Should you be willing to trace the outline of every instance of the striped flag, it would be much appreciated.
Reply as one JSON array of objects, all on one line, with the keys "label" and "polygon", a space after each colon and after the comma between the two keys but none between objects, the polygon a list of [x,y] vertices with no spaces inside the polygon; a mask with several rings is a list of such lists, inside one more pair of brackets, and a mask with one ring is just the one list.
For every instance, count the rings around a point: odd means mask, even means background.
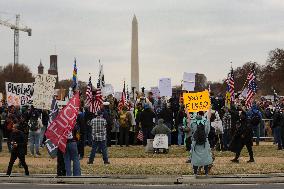
[{"label": "striped flag", "polygon": [[118,110],[121,111],[123,107],[124,106],[128,106],[126,97],[125,86],[125,82],[124,80],[124,85],[123,90],[120,101],[119,102],[118,106]]},{"label": "striped flag", "polygon": [[143,133],[141,129],[140,129],[138,133],[137,138],[138,140],[143,141]]},{"label": "striped flag", "polygon": [[91,80],[91,76],[90,76],[88,85],[86,91],[86,99],[85,104],[89,107],[89,111],[93,113],[95,113],[94,105],[93,90]]},{"label": "striped flag", "polygon": [[234,91],[235,87],[234,86],[235,84],[234,79],[233,68],[231,68],[231,71],[229,75],[228,85],[229,87],[230,98],[231,104],[234,104],[235,98]]},{"label": "striped flag", "polygon": [[253,66],[247,77],[248,86],[247,89],[248,89],[247,96],[245,103],[246,107],[249,108],[252,106],[253,98],[256,93],[257,88],[256,79],[255,69],[254,66]]},{"label": "striped flag", "polygon": [[78,83],[77,75],[77,71],[76,58],[75,58],[74,62],[73,77],[73,81],[72,86],[73,90],[76,89],[77,89]]},{"label": "striped flag", "polygon": [[103,67],[104,66],[100,65],[99,77],[97,85],[97,88],[95,93],[94,106],[94,111],[96,112],[100,110],[101,108],[102,103],[103,105],[103,98],[101,88],[104,87],[105,84],[103,71]]}]

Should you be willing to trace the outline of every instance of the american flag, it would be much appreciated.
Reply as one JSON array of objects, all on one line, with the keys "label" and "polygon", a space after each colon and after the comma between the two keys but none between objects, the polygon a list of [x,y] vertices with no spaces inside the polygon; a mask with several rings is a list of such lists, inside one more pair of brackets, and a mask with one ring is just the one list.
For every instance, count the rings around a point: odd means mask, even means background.
[{"label": "american flag", "polygon": [[[96,112],[100,110],[101,108],[102,103],[103,105],[103,98],[101,88],[104,87],[105,83],[104,78],[103,67],[104,66],[100,64],[99,78],[98,80],[97,87],[95,94],[94,107],[94,111]],[[99,62],[100,63],[100,59]]]},{"label": "american flag", "polygon": [[123,90],[120,101],[119,102],[118,106],[118,110],[121,111],[123,107],[124,106],[128,106],[127,100],[126,97],[125,86],[125,82],[124,80],[124,85]]},{"label": "american flag", "polygon": [[252,69],[249,73],[247,77],[248,86],[247,89],[248,87],[247,97],[245,103],[246,107],[249,108],[253,105],[252,104],[253,98],[256,93],[257,88],[256,79],[255,71],[254,67],[254,65]]},{"label": "american flag", "polygon": [[91,76],[90,76],[88,85],[86,91],[86,99],[85,104],[89,107],[89,111],[93,113],[95,113],[94,104],[93,94],[92,89]]},{"label": "american flag", "polygon": [[143,141],[143,134],[142,130],[139,130],[137,137],[138,140]]},{"label": "american flag", "polygon": [[231,71],[229,75],[228,84],[229,88],[230,98],[231,104],[233,104],[235,100],[234,95],[234,87],[235,89],[234,84],[235,84],[234,82],[234,78],[233,69],[231,69]]}]

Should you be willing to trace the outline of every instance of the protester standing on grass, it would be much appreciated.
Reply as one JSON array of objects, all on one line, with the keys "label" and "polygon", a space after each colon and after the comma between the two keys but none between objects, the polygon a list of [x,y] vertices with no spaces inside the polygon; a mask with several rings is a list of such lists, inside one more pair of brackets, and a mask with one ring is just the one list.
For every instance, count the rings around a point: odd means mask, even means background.
[{"label": "protester standing on grass", "polygon": [[89,159],[88,164],[93,164],[93,163],[97,150],[98,147],[102,152],[104,164],[110,164],[109,159],[108,161],[108,156],[106,140],[106,127],[107,123],[105,119],[104,119],[101,111],[98,111],[97,113],[97,117],[91,120],[92,131],[93,143],[91,153]]},{"label": "protester standing on grass", "polygon": [[[37,157],[41,155],[39,151],[40,143],[40,138],[41,130],[43,127],[41,119],[39,118],[35,112],[31,115],[31,117],[29,123],[28,122],[30,129],[29,135],[30,141],[30,151],[33,156]],[[35,149],[35,154],[34,152]]]},{"label": "protester standing on grass", "polygon": [[67,141],[66,148],[64,155],[63,154],[64,159],[66,172],[66,176],[72,176],[72,171],[71,160],[73,163],[73,176],[81,176],[81,169],[80,165],[78,149],[77,145],[78,139],[78,133],[79,127],[77,123],[76,124],[72,131],[68,133],[67,137]]},{"label": "protester standing on grass", "polygon": [[13,165],[16,159],[18,158],[25,170],[25,175],[28,176],[29,174],[28,166],[27,165],[25,159],[25,153],[24,149],[25,139],[24,133],[22,131],[18,130],[18,124],[13,124],[12,129],[11,136],[10,134],[11,150],[11,155],[10,160],[7,171],[6,175],[11,175]]},{"label": "protester standing on grass", "polygon": [[236,157],[232,160],[231,161],[235,163],[239,163],[239,159],[238,161],[241,151],[245,145],[249,153],[250,159],[248,162],[249,163],[254,162],[253,152],[252,148],[253,144],[253,131],[248,121],[246,112],[244,111],[242,111],[240,115],[240,118],[238,127],[236,133],[234,137],[230,149],[231,147],[231,151],[236,153],[235,156]]},{"label": "protester standing on grass", "polygon": [[223,138],[223,143],[224,149],[226,152],[229,148],[229,144],[231,140],[231,115],[228,108],[226,106],[225,108],[225,113],[222,120],[223,120],[223,127],[224,131]]},{"label": "protester standing on grass", "polygon": [[208,176],[208,169],[209,165],[213,162],[210,146],[208,139],[208,135],[210,131],[210,124],[211,110],[208,110],[207,117],[206,119],[204,116],[204,112],[202,111],[198,112],[197,116],[196,116],[195,120],[191,121],[189,116],[188,118],[190,123],[190,128],[193,134],[192,136],[191,159],[191,164],[192,162],[195,177],[197,176],[198,168],[203,166],[205,171],[206,176]]},{"label": "protester standing on grass", "polygon": [[119,113],[119,125],[120,125],[119,129],[120,135],[119,141],[121,148],[124,142],[127,148],[129,145],[129,134],[130,128],[132,125],[132,117],[130,113],[130,112],[127,111],[127,106],[123,106],[121,111]]},{"label": "protester standing on grass", "polygon": [[140,120],[139,120],[141,124],[143,135],[143,145],[146,146],[147,144],[147,139],[151,139],[153,138],[151,132],[153,127],[154,127],[156,115],[155,114],[147,103],[146,105],[145,103],[144,107],[144,111],[141,112]]},{"label": "protester standing on grass", "polygon": [[252,125],[253,132],[253,136],[256,137],[256,145],[259,145],[260,137],[260,130],[262,118],[262,115],[257,106],[255,102],[252,106],[251,110],[248,113],[248,118],[250,121],[251,127]]}]

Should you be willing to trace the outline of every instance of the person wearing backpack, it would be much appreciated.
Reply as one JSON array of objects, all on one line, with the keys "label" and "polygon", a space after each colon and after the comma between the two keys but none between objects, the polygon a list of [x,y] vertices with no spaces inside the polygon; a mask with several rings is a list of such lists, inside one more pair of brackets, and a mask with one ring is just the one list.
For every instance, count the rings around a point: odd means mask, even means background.
[{"label": "person wearing backpack", "polygon": [[205,173],[207,177],[208,175],[209,165],[213,162],[211,150],[210,145],[208,139],[208,135],[210,131],[210,124],[211,110],[209,110],[207,114],[207,118],[205,118],[204,113],[205,112],[199,111],[194,121],[189,120],[190,124],[190,128],[193,134],[192,137],[191,158],[191,164],[192,162],[195,177],[197,176],[198,168],[199,167],[204,167]]},{"label": "person wearing backpack", "polygon": [[260,124],[262,120],[262,115],[260,111],[259,112],[258,108],[256,104],[253,104],[251,109],[248,113],[248,116],[249,122],[253,130],[253,134],[255,138],[256,136],[256,145],[259,145],[260,137],[260,126],[261,126]]},{"label": "person wearing backpack", "polygon": [[282,119],[282,113],[280,107],[276,107],[273,117],[273,132],[275,140],[275,142],[278,146],[278,150],[282,150],[282,146],[284,146],[284,144],[281,143],[284,143],[284,141],[282,141],[281,136],[281,128],[283,120]]},{"label": "person wearing backpack", "polygon": [[[39,151],[40,144],[40,140],[41,128],[43,128],[43,125],[41,120],[36,114],[32,114],[28,123],[29,127],[29,131],[30,145],[30,151],[32,155],[32,156],[39,157],[41,155]],[[34,152],[35,149],[35,154]]]}]

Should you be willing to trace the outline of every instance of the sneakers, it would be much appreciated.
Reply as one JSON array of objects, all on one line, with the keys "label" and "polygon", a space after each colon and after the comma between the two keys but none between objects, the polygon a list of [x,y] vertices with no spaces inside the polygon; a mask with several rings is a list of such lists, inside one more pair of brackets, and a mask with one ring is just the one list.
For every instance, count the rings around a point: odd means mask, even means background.
[{"label": "sneakers", "polygon": [[256,161],[253,159],[249,159],[251,160],[247,161],[247,163],[252,163]]},{"label": "sneakers", "polygon": [[110,164],[110,162],[108,161],[106,162],[103,163],[105,164]]},{"label": "sneakers", "polygon": [[189,159],[184,163],[191,163],[191,159]]},{"label": "sneakers", "polygon": [[230,161],[234,163],[239,163],[239,160],[238,159],[234,159]]}]

